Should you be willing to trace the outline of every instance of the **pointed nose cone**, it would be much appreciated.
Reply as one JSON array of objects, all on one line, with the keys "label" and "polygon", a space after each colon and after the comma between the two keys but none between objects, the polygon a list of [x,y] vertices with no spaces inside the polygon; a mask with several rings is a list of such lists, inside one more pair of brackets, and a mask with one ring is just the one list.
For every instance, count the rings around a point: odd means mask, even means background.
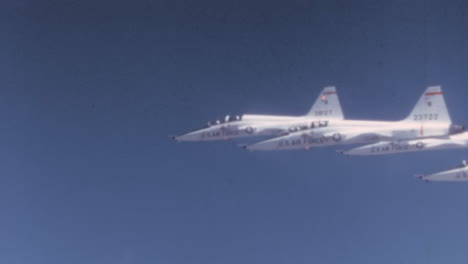
[{"label": "pointed nose cone", "polygon": [[343,150],[338,152],[344,155],[360,155],[358,156],[366,155],[370,155],[369,150],[367,147],[359,147],[348,150]]},{"label": "pointed nose cone", "polygon": [[200,137],[199,133],[195,132],[190,132],[192,133],[189,133],[177,136],[172,136],[171,138],[175,140],[180,142],[181,141],[197,141],[201,140]]},{"label": "pointed nose cone", "polygon": [[278,142],[275,140],[265,140],[267,141],[262,141],[251,145],[245,146],[245,148],[251,151],[263,151],[274,150],[278,149]]},{"label": "pointed nose cone", "polygon": [[337,154],[338,153],[341,154],[346,155],[346,152],[348,151],[340,149],[339,150],[335,150]]},{"label": "pointed nose cone", "polygon": [[439,173],[435,173],[437,174],[422,175],[418,175],[417,177],[422,180],[427,182],[434,181],[447,181],[447,179],[444,179],[445,177]]},{"label": "pointed nose cone", "polygon": [[430,182],[429,181],[427,178],[431,175],[415,175],[415,177],[426,182]]},{"label": "pointed nose cone", "polygon": [[343,155],[357,155],[355,154],[354,153],[354,149],[350,149],[352,150],[341,150],[335,152],[342,154]]}]

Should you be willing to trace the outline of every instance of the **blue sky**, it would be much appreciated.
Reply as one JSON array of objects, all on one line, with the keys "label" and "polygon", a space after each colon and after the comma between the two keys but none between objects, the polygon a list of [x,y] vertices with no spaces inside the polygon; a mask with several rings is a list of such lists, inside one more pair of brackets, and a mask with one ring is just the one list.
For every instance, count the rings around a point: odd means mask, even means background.
[{"label": "blue sky", "polygon": [[0,13],[0,91],[1,141],[0,156],[0,262],[13,264],[34,263],[114,263],[118,264],[247,263],[351,263],[467,263],[468,219],[468,196],[465,184],[426,184],[415,179],[413,174],[439,171],[456,165],[466,157],[466,150],[456,150],[373,157],[342,157],[329,148],[301,151],[248,153],[236,146],[252,140],[181,144],[169,140],[167,136],[190,130],[225,114],[248,113],[299,115],[307,111],[323,86],[336,84],[346,117],[354,119],[397,120],[406,117],[427,85],[442,84],[452,117],[456,123],[467,124],[466,112],[468,55],[468,5],[463,1],[210,1],[3,1]]}]

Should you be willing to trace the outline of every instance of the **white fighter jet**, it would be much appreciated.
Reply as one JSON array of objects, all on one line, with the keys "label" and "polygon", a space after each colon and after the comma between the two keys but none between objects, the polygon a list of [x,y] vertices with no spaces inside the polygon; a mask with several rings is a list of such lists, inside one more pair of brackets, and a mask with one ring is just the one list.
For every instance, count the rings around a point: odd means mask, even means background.
[{"label": "white fighter jet", "polygon": [[419,178],[423,180],[428,182],[431,181],[444,181],[453,182],[468,181],[468,165],[467,161],[464,160],[461,165],[453,169],[448,170],[428,175],[415,175]]},{"label": "white fighter jet", "polygon": [[347,155],[359,155],[363,156],[370,155],[380,155],[409,152],[417,152],[433,150],[468,148],[468,132],[451,135],[447,137],[406,140],[390,141],[385,141],[355,148],[345,151],[340,151],[340,153]]},{"label": "white fighter jet", "polygon": [[308,149],[313,147],[328,146],[340,144],[373,143],[380,141],[390,141],[440,137],[461,133],[465,128],[452,124],[443,96],[442,91],[440,86],[433,86],[427,88],[408,117],[401,121],[372,121],[350,120],[328,120],[325,118],[321,119],[322,127],[311,127],[310,129],[291,133],[244,147],[250,150],[275,150]]},{"label": "white fighter jet", "polygon": [[323,119],[332,120],[343,120],[343,115],[341,107],[335,87],[328,86],[324,88],[308,113],[303,116],[286,116],[264,115],[254,115],[248,114],[232,116],[226,116],[223,120],[219,120],[214,122],[210,122],[203,128],[182,135],[171,137],[178,141],[207,141],[227,139],[251,136],[264,136],[279,135],[310,128],[310,126],[322,126],[319,120]]}]

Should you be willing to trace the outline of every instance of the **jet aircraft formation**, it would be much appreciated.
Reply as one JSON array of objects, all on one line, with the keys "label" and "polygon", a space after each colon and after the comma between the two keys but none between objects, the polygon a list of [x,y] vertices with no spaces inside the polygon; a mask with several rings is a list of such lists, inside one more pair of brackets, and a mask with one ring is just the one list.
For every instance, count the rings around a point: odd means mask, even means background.
[{"label": "jet aircraft formation", "polygon": [[[452,123],[440,86],[431,86],[426,89],[409,115],[405,119],[398,121],[381,121],[353,120],[345,119],[341,107],[336,88],[332,86],[324,88],[309,111],[302,116],[254,115],[250,114],[227,116],[223,119],[208,123],[205,127],[185,134],[172,137],[178,141],[208,141],[257,136],[267,136],[271,138],[249,145],[241,146],[249,151],[265,151],[307,149],[326,146],[332,146],[354,144],[364,145],[340,152],[345,155],[381,155],[408,152],[415,152],[444,149],[468,148],[468,134],[463,126],[457,125]],[[462,166],[455,169],[417,177],[426,181],[468,181],[468,164],[464,161]]]}]

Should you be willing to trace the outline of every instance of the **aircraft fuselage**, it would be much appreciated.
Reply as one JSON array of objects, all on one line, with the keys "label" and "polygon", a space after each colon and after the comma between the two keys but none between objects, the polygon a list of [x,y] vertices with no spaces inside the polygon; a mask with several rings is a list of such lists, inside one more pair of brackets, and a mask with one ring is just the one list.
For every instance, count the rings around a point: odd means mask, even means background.
[{"label": "aircraft fuselage", "polygon": [[418,152],[432,150],[452,149],[463,148],[468,148],[468,131],[463,133],[457,134],[446,137],[416,139],[410,140],[388,141],[380,142],[351,149],[341,153],[348,155],[380,155],[409,152]]},{"label": "aircraft fuselage", "polygon": [[312,128],[325,126],[327,121],[321,121],[316,118],[309,116],[303,116],[299,117],[291,116],[252,115],[251,115],[245,115],[231,121],[219,121],[210,123],[207,127],[187,133],[183,135],[175,137],[176,140],[183,141],[210,141],[237,138],[251,136],[264,136],[279,135]]},{"label": "aircraft fuselage", "polygon": [[453,182],[457,182],[468,181],[468,168],[465,160],[462,165],[456,168],[436,173],[428,175],[425,175],[417,176],[421,179],[429,182],[430,181],[438,181]]},{"label": "aircraft fuselage", "polygon": [[371,143],[382,140],[399,140],[445,136],[450,134],[450,125],[443,123],[422,123],[402,121],[393,122],[371,121],[341,120],[334,120],[327,122],[327,127],[318,128],[297,132],[267,140],[246,147],[251,150],[270,150],[307,149],[315,147],[343,144]]}]

